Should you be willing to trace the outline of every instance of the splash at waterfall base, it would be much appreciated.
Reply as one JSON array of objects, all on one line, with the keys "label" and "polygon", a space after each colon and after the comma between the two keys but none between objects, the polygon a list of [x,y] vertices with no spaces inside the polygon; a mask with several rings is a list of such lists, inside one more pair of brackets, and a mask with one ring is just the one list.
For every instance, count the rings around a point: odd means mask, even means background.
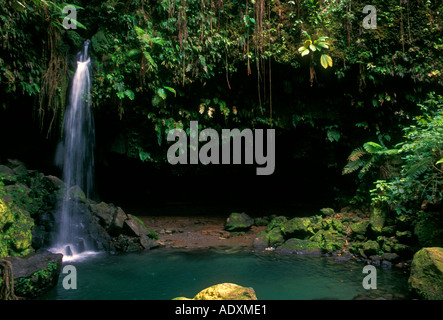
[{"label": "splash at waterfall base", "polygon": [[[98,203],[87,198],[82,190],[76,186],[68,188],[67,193],[65,183],[57,177],[52,175],[46,175],[35,170],[28,170],[23,162],[16,160],[8,160],[6,164],[0,164],[0,260],[5,259],[10,260],[14,269],[14,289],[16,298],[34,298],[51,289],[57,282],[60,272],[60,263],[87,256],[87,254],[70,256],[49,252],[54,239],[57,235],[56,224],[58,204],[69,195],[69,200],[76,204],[81,223],[84,227],[85,234],[92,242],[94,249],[102,253],[113,254],[145,250],[159,246],[157,233],[149,229],[136,217],[126,213],[119,207],[103,202]],[[0,289],[2,286],[2,271],[0,267]]]},{"label": "splash at waterfall base", "polygon": [[[66,192],[66,184],[57,177],[40,173],[34,170],[27,170],[25,164],[15,160],[11,160],[4,165],[0,165],[0,199],[4,199],[5,206],[11,207],[11,215],[16,215],[20,226],[26,229],[22,231],[17,230],[12,234],[4,247],[2,240],[0,244],[0,258],[6,256],[24,256],[35,251],[49,249],[57,235],[57,211],[59,202],[68,200],[75,205],[80,223],[84,229],[85,235],[91,242],[94,250],[111,253],[127,252],[148,249],[156,246],[157,234],[145,226],[138,218],[126,213],[119,207],[103,202],[98,203],[86,197],[83,191],[77,186],[70,187]],[[70,257],[65,256],[64,261]],[[25,224],[25,220],[30,222]]]}]

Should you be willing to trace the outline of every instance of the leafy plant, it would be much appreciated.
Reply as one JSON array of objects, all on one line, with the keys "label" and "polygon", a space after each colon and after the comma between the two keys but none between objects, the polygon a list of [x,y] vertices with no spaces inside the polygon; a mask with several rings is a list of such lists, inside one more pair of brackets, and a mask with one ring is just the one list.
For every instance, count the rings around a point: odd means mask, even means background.
[{"label": "leafy plant", "polygon": [[391,166],[387,160],[386,162],[387,156],[397,154],[399,149],[390,149],[386,148],[383,144],[379,144],[374,142],[367,142],[362,145],[364,146],[356,148],[352,151],[348,158],[348,164],[346,164],[342,171],[342,174],[349,174],[358,170],[359,170],[359,178],[362,178],[373,166],[378,165],[382,178],[388,178],[391,174]]},{"label": "leafy plant", "polygon": [[301,54],[301,56],[305,56],[309,54],[313,54],[314,52],[318,52],[321,54],[320,58],[320,62],[324,69],[325,68],[332,67],[333,63],[332,58],[328,55],[322,52],[325,50],[329,49],[329,45],[326,41],[329,37],[322,36],[313,41],[310,35],[306,31],[302,31],[308,39],[305,41],[303,46],[298,49]]},{"label": "leafy plant", "polygon": [[440,204],[443,198],[443,165],[441,159],[443,156],[443,96],[435,96],[432,92],[425,104],[420,105],[423,115],[416,117],[416,124],[408,126],[404,129],[405,135],[405,140],[399,144],[398,154],[402,156],[403,165],[399,177],[377,181],[375,189],[371,190],[372,198],[373,202],[385,201],[389,204],[399,213],[409,213],[425,209],[429,204],[436,205]]}]

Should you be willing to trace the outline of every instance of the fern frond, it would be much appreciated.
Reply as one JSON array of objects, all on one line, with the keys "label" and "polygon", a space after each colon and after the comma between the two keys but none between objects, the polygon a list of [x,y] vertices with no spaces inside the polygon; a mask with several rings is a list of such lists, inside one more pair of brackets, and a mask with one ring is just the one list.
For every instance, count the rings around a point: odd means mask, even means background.
[{"label": "fern frond", "polygon": [[418,177],[428,170],[428,165],[423,161],[421,161],[413,165],[408,169],[406,174],[414,179]]},{"label": "fern frond", "polygon": [[348,174],[354,172],[364,165],[364,161],[361,159],[357,159],[357,160],[349,162],[349,163],[345,165],[342,171],[342,173],[343,175]]},{"label": "fern frond", "polygon": [[348,161],[355,161],[359,159],[364,155],[367,153],[363,148],[359,147],[352,151],[348,158]]},{"label": "fern frond", "polygon": [[366,162],[360,171],[360,174],[363,175],[371,168],[376,161],[375,162],[375,157],[373,157],[368,161]]}]

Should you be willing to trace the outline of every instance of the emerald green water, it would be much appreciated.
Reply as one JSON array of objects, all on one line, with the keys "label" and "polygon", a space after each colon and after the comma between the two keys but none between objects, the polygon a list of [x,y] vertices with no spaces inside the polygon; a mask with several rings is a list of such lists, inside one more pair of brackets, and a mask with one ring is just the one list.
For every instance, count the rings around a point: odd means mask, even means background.
[{"label": "emerald green water", "polygon": [[334,262],[332,257],[313,255],[286,255],[270,252],[239,250],[203,250],[157,249],[151,251],[119,255],[100,254],[83,260],[63,263],[74,265],[77,271],[77,289],[63,289],[62,280],[67,274],[61,274],[57,287],[43,297],[43,299],[98,300],[104,299],[139,300],[162,300],[182,296],[191,298],[201,290],[217,283],[229,282],[254,288],[258,298],[263,300],[352,299],[360,295],[370,295],[371,298],[402,299],[408,298],[407,277],[403,270],[377,268],[377,290],[365,290],[362,286],[362,281],[367,274],[361,273],[365,264],[354,262]]}]

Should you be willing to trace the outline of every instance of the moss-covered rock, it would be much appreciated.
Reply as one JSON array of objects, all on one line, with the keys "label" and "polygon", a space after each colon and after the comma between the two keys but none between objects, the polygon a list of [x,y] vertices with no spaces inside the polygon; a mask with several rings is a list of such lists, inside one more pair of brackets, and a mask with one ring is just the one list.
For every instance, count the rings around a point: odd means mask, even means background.
[{"label": "moss-covered rock", "polygon": [[333,216],[335,213],[334,209],[330,208],[324,208],[320,209],[321,213],[326,217]]},{"label": "moss-covered rock", "polygon": [[14,292],[16,296],[27,298],[35,298],[47,292],[51,289],[56,286],[61,271],[62,259],[62,255],[48,252],[29,254],[24,257],[15,257],[5,258],[12,263],[14,278]]},{"label": "moss-covered rock", "polygon": [[369,256],[378,254],[380,249],[380,246],[378,242],[374,240],[369,240],[365,242],[364,243],[362,249],[364,253],[364,255]]},{"label": "moss-covered rock", "polygon": [[32,246],[32,229],[34,225],[34,221],[30,216],[28,212],[19,209],[6,203],[0,198],[0,226],[1,224],[0,233],[0,258],[10,256],[23,256],[28,254],[33,251]]},{"label": "moss-covered rock", "polygon": [[341,249],[345,246],[346,240],[342,235],[337,232],[333,230],[328,229],[326,230],[320,230],[313,236],[309,239],[312,241],[319,244],[319,246],[324,252],[331,253]]},{"label": "moss-covered rock", "polygon": [[369,224],[369,220],[364,220],[358,222],[352,223],[349,225],[350,229],[352,232],[352,236],[360,240],[363,240],[368,228]]},{"label": "moss-covered rock", "polygon": [[177,297],[172,300],[258,300],[253,288],[240,286],[236,284],[230,283],[222,283],[210,287],[203,290],[198,293],[193,299],[189,299],[184,297]]},{"label": "moss-covered rock", "polygon": [[267,232],[275,228],[281,229],[282,224],[286,222],[287,220],[288,219],[284,216],[278,216],[273,218],[272,218],[266,229]]},{"label": "moss-covered rock", "polygon": [[248,229],[253,225],[254,225],[254,220],[245,213],[241,213],[231,213],[229,217],[227,219],[224,226],[225,230],[232,232],[249,230]]},{"label": "moss-covered rock", "polygon": [[321,253],[321,244],[317,242],[314,241],[291,238],[286,241],[281,245],[276,248],[277,253],[278,252],[289,253],[295,253],[293,252],[302,253]]},{"label": "moss-covered rock", "polygon": [[273,229],[266,233],[266,240],[269,245],[269,246],[274,247],[278,246],[284,243],[285,241],[284,237],[279,228],[273,228]]},{"label": "moss-covered rock", "polygon": [[347,226],[346,226],[339,220],[331,217],[329,218],[323,219],[320,223],[322,229],[324,230],[328,230],[332,232],[335,232],[343,234],[344,233],[347,231]]},{"label": "moss-covered rock", "polygon": [[443,248],[437,247],[431,247],[429,248],[423,248],[416,253],[415,254],[411,266],[411,273],[408,282],[410,289],[424,299],[433,300],[443,300]]},{"label": "moss-covered rock", "polygon": [[313,235],[314,235],[317,229],[316,225],[313,223],[309,217],[305,217],[301,218],[297,217],[284,222],[280,225],[280,229],[285,239],[294,238],[304,239]]},{"label": "moss-covered rock", "polygon": [[377,233],[381,233],[382,229],[385,225],[386,220],[388,216],[388,214],[389,208],[384,204],[374,205],[369,221],[372,230]]}]

